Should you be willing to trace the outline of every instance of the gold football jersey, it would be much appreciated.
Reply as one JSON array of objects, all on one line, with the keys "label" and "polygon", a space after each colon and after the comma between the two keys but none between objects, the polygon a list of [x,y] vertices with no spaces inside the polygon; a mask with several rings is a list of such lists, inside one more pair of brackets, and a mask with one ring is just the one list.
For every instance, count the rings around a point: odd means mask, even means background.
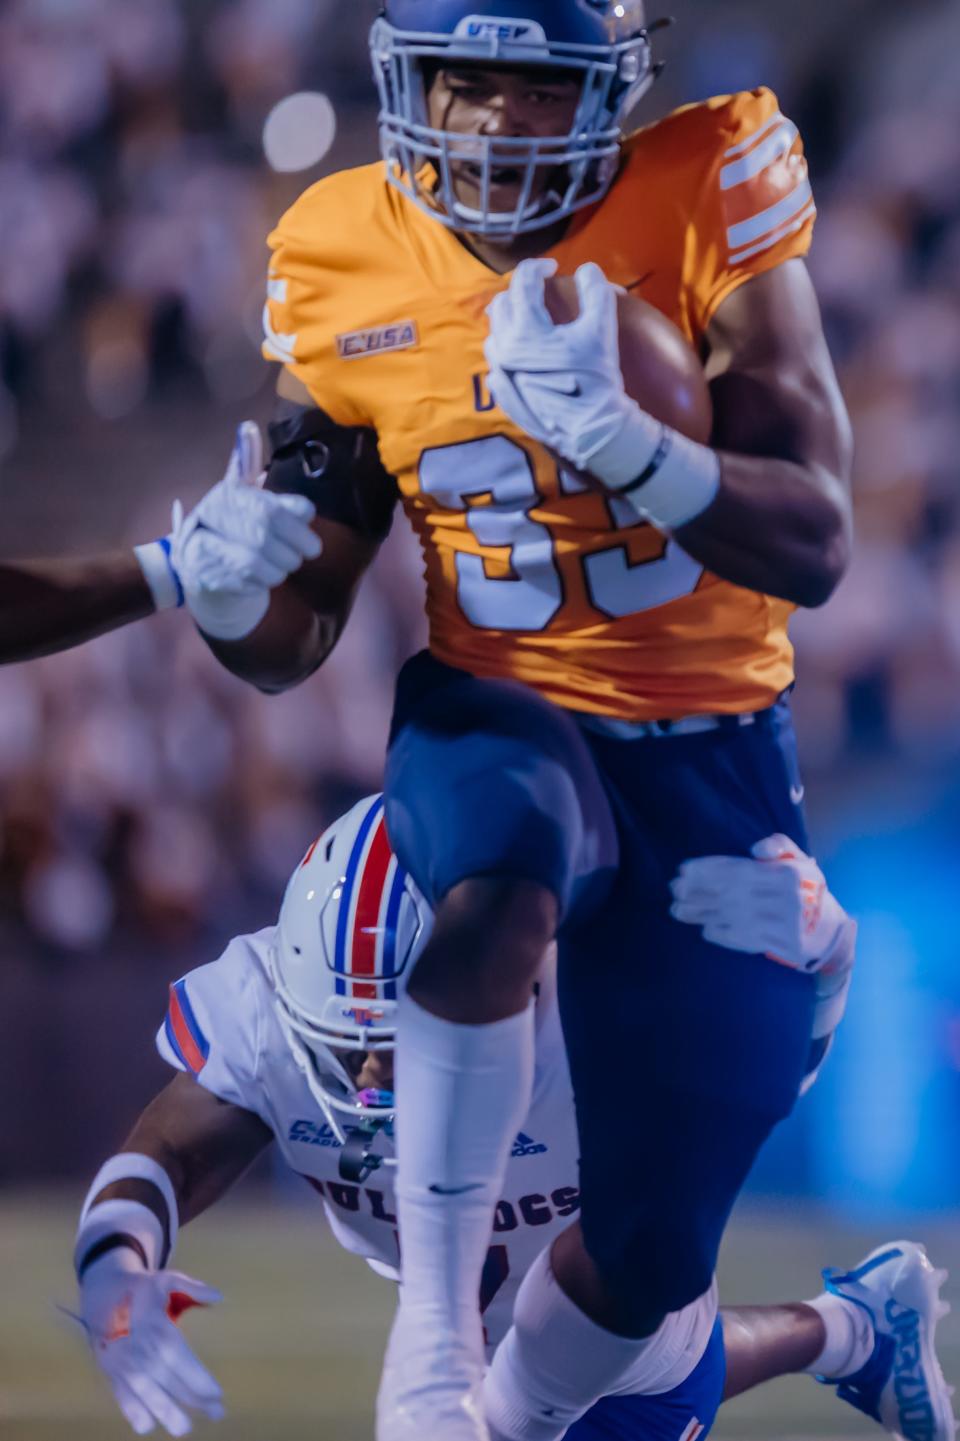
[{"label": "gold football jersey", "polygon": [[[431,648],[437,658],[481,676],[520,680],[562,706],[634,721],[756,709],[769,705],[794,677],[788,603],[735,586],[707,572],[674,541],[638,519],[623,503],[588,490],[494,406],[485,383],[486,305],[507,283],[389,185],[381,163],[330,176],[305,192],[273,233],[264,354],[285,364],[334,422],[375,428],[385,467],[397,478],[405,509],[423,547]],[[610,279],[658,307],[698,347],[717,307],[742,283],[809,249],[816,212],[800,138],[768,90],[758,90],[683,108],[628,138],[618,178],[602,203],[580,215],[552,252],[564,274],[593,259]]]}]

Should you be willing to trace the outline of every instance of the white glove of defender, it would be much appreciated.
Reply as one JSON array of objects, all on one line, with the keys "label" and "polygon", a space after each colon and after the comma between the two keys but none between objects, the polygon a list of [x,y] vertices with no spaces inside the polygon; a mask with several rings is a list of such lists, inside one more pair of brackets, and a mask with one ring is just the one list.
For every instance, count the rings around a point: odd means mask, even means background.
[{"label": "white glove of defender", "polygon": [[575,275],[581,313],[570,324],[554,324],[544,299],[544,281],[557,272],[557,262],[543,258],[523,261],[517,268],[507,291],[498,294],[489,307],[490,333],[484,349],[491,371],[488,385],[498,405],[528,434],[615,489],[634,483],[648,463],[664,430],[626,394],[620,365],[617,291],[595,263],[584,264]]},{"label": "white glove of defender", "polygon": [[200,629],[217,640],[240,640],[257,628],[270,606],[270,591],[285,581],[308,559],[314,559],[322,552],[321,542],[310,526],[316,509],[306,497],[275,494],[259,487],[262,468],[262,436],[254,422],[242,423],[226,475],[185,518],[179,501],[173,509],[172,561],[184,590],[186,605]]},{"label": "white glove of defender", "polygon": [[97,1364],[110,1381],[117,1404],[136,1434],[147,1435],[158,1423],[172,1436],[181,1437],[193,1430],[188,1410],[218,1421],[224,1414],[221,1387],[195,1357],[174,1322],[184,1311],[194,1306],[207,1306],[223,1300],[220,1292],[175,1270],[147,1271],[130,1249],[118,1248],[94,1263],[80,1281],[80,1317]]},{"label": "white glove of defender", "polygon": [[810,973],[830,966],[839,937],[853,923],[833,896],[817,863],[784,835],[766,837],[752,848],[753,860],[729,856],[700,857],[683,863],[671,885],[674,900],[670,911],[676,920],[702,927],[704,938],[718,945],[749,953],[764,953],[786,965]]}]

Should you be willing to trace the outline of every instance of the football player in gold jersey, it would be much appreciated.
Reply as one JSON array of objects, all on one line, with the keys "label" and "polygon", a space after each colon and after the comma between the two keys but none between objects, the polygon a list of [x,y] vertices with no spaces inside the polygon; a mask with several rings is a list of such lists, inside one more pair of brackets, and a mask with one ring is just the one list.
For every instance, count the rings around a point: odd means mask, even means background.
[{"label": "football player in gold jersey", "polygon": [[[717,1249],[731,1206],[766,1135],[791,1110],[810,1057],[812,981],[756,955],[725,956],[671,917],[669,879],[687,856],[742,854],[772,830],[807,848],[787,694],[793,680],[789,612],[826,601],[845,570],[850,546],[850,433],[804,262],[816,214],[799,135],[766,89],[693,104],[626,138],[620,123],[656,73],[639,0],[389,0],[371,35],[385,160],[320,181],[293,206],[272,236],[265,351],[282,365],[269,485],[310,496],[324,553],[277,590],[260,624],[204,627],[224,665],[268,692],[299,684],[330,654],[399,499],[423,545],[431,646],[401,672],[386,777],[386,813],[392,844],[436,911],[436,927],[409,985],[397,1058],[403,1150],[397,1185],[404,1282],[377,1412],[379,1441],[560,1437],[629,1367],[653,1391],[676,1357],[675,1313],[710,1289]],[[521,1396],[551,1395],[551,1405],[483,1416],[479,1278],[507,1155],[535,1084],[530,995],[540,956],[555,936],[581,1143],[582,1217],[532,1273],[503,1353]],[[716,416],[710,445],[694,444],[627,398],[618,362],[615,286],[641,296],[676,324],[703,358]],[[543,287],[554,269],[577,276],[581,314],[565,327],[550,320]],[[564,1376],[544,1379],[558,1355]]]}]

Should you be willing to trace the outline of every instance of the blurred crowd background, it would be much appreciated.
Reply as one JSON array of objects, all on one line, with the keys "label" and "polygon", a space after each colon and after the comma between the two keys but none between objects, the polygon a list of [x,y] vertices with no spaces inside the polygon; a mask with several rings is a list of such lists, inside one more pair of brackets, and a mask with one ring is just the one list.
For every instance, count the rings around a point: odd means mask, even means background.
[{"label": "blurred crowd background", "polygon": [[[857,551],[851,574],[826,610],[799,617],[797,711],[816,845],[840,897],[862,919],[862,972],[849,1023],[822,1084],[759,1166],[758,1190],[825,1195],[840,1208],[960,1203],[960,971],[953,904],[960,784],[960,280],[960,9],[953,0],[810,0],[798,7],[753,0],[675,0],[676,27],[662,38],[668,68],[639,118],[708,94],[770,83],[804,134],[821,209],[812,266],[857,432]],[[0,8],[0,535],[5,555],[87,550],[164,533],[173,497],[192,498],[221,473],[238,419],[269,416],[271,379],[258,355],[267,231],[299,191],[328,170],[374,158],[377,134],[365,39],[373,3],[332,0],[7,0]],[[366,587],[346,640],[332,663],[301,692],[266,701],[221,672],[180,616],[164,617],[58,658],[0,672],[0,1085],[11,1098],[0,1121],[0,1181],[71,1173],[103,1152],[160,1074],[149,1053],[168,979],[215,952],[233,930],[271,920],[287,874],[311,837],[353,799],[378,785],[394,672],[422,635],[418,560],[402,520]]]}]

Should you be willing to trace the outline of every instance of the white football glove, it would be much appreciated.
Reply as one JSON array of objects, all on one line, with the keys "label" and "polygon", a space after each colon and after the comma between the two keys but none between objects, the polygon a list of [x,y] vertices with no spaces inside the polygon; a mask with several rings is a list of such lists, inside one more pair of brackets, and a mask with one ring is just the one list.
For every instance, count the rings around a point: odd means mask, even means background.
[{"label": "white football glove", "polygon": [[138,1436],[148,1434],[158,1422],[171,1436],[181,1437],[193,1430],[189,1410],[218,1421],[225,1414],[219,1384],[197,1360],[174,1322],[190,1307],[211,1305],[223,1299],[218,1291],[175,1270],[148,1271],[129,1249],[117,1248],[93,1264],[80,1281],[80,1317],[97,1364],[109,1379],[119,1409]]},{"label": "white football glove", "polygon": [[639,408],[626,394],[620,366],[617,292],[595,263],[582,265],[575,276],[580,308],[579,316],[568,324],[555,324],[546,307],[543,283],[558,270],[554,259],[524,260],[516,269],[509,288],[496,296],[489,307],[490,333],[484,349],[490,368],[489,386],[498,405],[527,433],[556,451],[579,469],[589,469],[600,478],[613,484],[634,481],[647,462],[631,454],[626,475],[605,474],[596,461]]},{"label": "white football glove", "polygon": [[286,581],[305,561],[321,554],[322,544],[309,525],[317,512],[306,497],[275,494],[261,488],[262,438],[254,422],[242,423],[226,475],[185,518],[179,501],[173,509],[172,562],[184,591],[187,608],[202,631],[218,640],[239,640],[254,631],[268,611],[271,590]]},{"label": "white football glove", "polygon": [[738,951],[766,954],[786,965],[810,973],[829,967],[835,948],[850,919],[833,896],[817,863],[785,836],[777,834],[758,842],[752,849],[753,859],[719,855],[684,861],[671,885],[674,900],[670,912],[678,921],[702,927],[704,938],[711,942]]}]

